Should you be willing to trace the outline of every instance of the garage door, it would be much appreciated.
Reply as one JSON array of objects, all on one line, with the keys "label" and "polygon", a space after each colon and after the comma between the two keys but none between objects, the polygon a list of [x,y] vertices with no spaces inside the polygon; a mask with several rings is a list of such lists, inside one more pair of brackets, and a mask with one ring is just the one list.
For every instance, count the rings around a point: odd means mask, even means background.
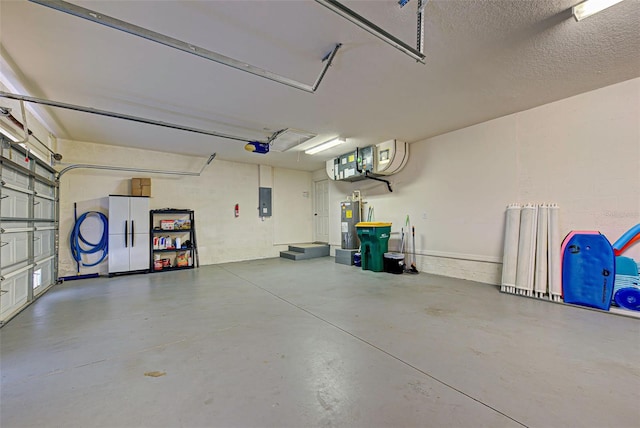
[{"label": "garage door", "polygon": [[57,250],[58,230],[57,213],[58,187],[55,177],[55,171],[48,165],[19,146],[10,146],[3,142],[1,149],[0,164],[0,325],[5,323],[55,283],[57,276]]}]

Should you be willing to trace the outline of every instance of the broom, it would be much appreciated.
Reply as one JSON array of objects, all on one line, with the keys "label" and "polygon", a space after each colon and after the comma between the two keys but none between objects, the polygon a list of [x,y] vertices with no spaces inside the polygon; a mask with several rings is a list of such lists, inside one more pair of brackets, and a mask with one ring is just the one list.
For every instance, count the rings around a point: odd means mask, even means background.
[{"label": "broom", "polygon": [[412,260],[410,268],[407,272],[412,273],[416,274],[419,273],[416,266],[416,260],[415,239],[415,228],[416,227],[412,226]]}]

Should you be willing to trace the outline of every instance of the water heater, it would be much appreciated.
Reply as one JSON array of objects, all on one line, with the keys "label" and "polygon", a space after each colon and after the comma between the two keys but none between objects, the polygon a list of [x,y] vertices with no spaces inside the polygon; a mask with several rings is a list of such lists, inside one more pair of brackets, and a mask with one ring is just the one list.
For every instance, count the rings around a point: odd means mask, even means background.
[{"label": "water heater", "polygon": [[355,225],[360,222],[360,201],[346,201],[341,203],[341,249],[358,249],[360,244]]}]

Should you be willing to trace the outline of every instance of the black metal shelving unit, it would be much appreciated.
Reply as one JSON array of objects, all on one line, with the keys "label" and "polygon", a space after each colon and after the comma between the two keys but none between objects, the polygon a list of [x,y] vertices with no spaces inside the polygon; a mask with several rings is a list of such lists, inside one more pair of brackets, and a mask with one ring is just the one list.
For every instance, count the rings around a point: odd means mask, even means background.
[{"label": "black metal shelving unit", "polygon": [[[162,272],[188,269],[192,269],[199,266],[199,262],[195,230],[195,216],[193,210],[183,209],[159,209],[150,211],[150,268],[150,272]],[[189,228],[171,229],[162,229],[160,225],[162,220],[178,220],[189,221]],[[155,238],[164,237],[172,237],[172,243],[173,247],[167,248],[159,248],[157,244],[154,246]],[[186,266],[177,266],[177,259],[182,254],[186,255],[188,261]],[[170,266],[156,266],[156,259],[165,260],[170,259]],[[175,248],[175,238],[179,235],[189,237],[181,240],[181,248]],[[185,244],[187,239],[191,244],[188,248]]]}]

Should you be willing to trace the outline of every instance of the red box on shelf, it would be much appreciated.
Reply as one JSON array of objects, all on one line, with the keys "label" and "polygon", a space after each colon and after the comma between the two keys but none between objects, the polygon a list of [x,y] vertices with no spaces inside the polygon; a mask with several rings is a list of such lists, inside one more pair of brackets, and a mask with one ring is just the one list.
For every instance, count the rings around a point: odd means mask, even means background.
[{"label": "red box on shelf", "polygon": [[163,230],[174,230],[175,226],[175,220],[161,220],[160,223],[160,228]]}]

